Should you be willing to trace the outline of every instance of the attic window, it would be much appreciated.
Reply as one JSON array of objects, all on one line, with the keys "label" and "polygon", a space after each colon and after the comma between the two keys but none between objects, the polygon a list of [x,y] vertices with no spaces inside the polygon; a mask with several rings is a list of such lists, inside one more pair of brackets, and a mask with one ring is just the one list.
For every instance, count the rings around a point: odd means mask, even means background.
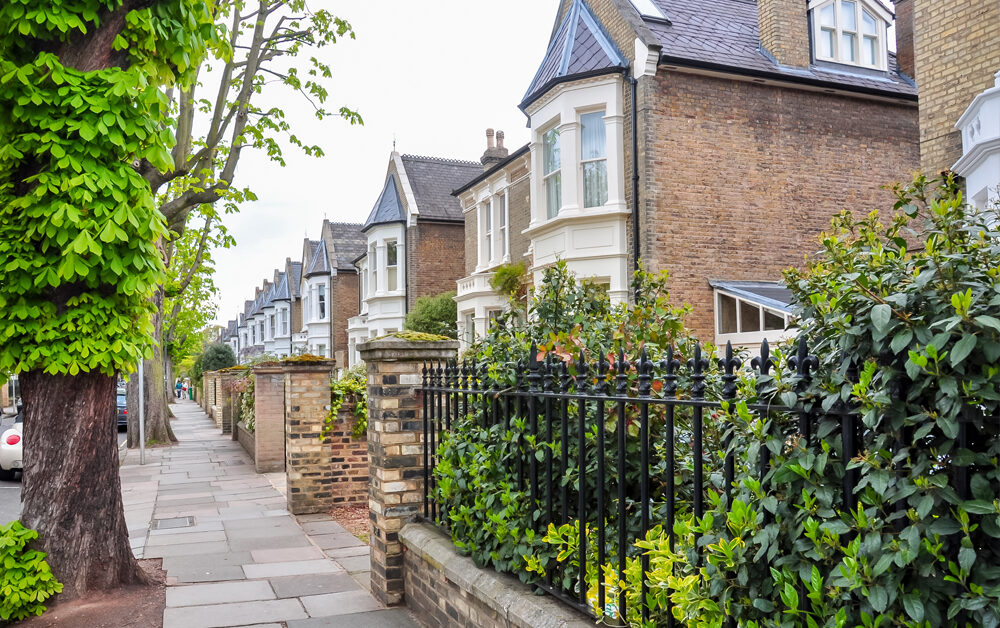
[{"label": "attic window", "polygon": [[653,0],[631,0],[632,5],[640,15],[660,20],[666,21],[667,19],[659,7],[654,4]]},{"label": "attic window", "polygon": [[880,70],[887,69],[887,25],[891,16],[879,5],[861,0],[813,0],[810,5],[814,36],[816,59]]}]

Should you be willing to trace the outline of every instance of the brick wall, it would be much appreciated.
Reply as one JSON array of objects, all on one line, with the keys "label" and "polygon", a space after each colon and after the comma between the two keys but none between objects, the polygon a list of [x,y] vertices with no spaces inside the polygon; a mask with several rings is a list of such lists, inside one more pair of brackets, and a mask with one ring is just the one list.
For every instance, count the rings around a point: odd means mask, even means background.
[{"label": "brick wall", "polygon": [[360,309],[359,296],[359,277],[357,273],[346,271],[339,271],[331,278],[331,323],[330,356],[334,358],[338,365],[348,365],[348,319],[359,314]]},{"label": "brick wall", "polygon": [[334,427],[329,433],[327,441],[330,449],[330,460],[333,471],[332,501],[333,505],[367,503],[369,482],[369,456],[366,434],[359,438],[354,438],[353,431],[358,419],[354,413],[354,406],[345,403],[338,414],[337,421]]},{"label": "brick wall", "polygon": [[[526,153],[523,157],[516,159],[504,169],[508,182],[517,182],[508,187],[509,247],[511,264],[524,261],[530,245],[530,237],[521,233],[530,225],[530,180],[529,176],[530,153]],[[465,254],[465,276],[473,275],[478,264],[479,235],[478,230],[479,209],[477,204],[475,209],[466,213],[464,250]],[[485,181],[481,185],[488,185]]]},{"label": "brick wall", "polygon": [[283,471],[285,467],[285,440],[284,375],[281,366],[259,366],[254,368],[255,382],[255,458],[256,472],[261,473]]},{"label": "brick wall", "polygon": [[331,449],[320,436],[330,405],[330,383],[336,363],[332,361],[301,363],[284,363],[284,413],[284,448],[287,489],[287,508],[295,515],[328,512],[333,504],[333,481],[334,471],[331,461]]},{"label": "brick wall", "polygon": [[913,0],[895,0],[896,50],[897,63],[900,70],[910,77],[915,78],[915,63],[913,10],[914,4]]},{"label": "brick wall", "polygon": [[917,113],[914,107],[661,70],[644,96],[649,116],[641,123],[643,154],[642,254],[649,270],[669,269],[672,301],[690,303],[695,310],[688,323],[701,338],[714,337],[713,296],[708,279],[778,280],[782,269],[803,263],[803,256],[819,250],[818,234],[829,227],[830,217],[845,207],[856,210],[891,209],[893,196],[880,186],[909,178],[917,166]]},{"label": "brick wall", "polygon": [[242,422],[238,422],[234,430],[234,435],[240,444],[252,459],[254,459],[256,449],[255,448],[255,437],[254,433],[248,431]]},{"label": "brick wall", "polygon": [[961,137],[954,125],[975,96],[993,85],[993,74],[1000,69],[1000,3],[993,0],[913,0],[916,77],[920,93],[920,123],[921,165],[927,173],[936,173],[951,167],[962,156]]},{"label": "brick wall", "polygon": [[234,407],[232,401],[232,389],[235,373],[231,371],[220,373],[218,386],[219,390],[217,397],[217,407],[219,410],[219,418],[221,430],[223,434],[231,434],[233,426]]},{"label": "brick wall", "polygon": [[428,562],[418,551],[407,551],[404,555],[405,587],[406,606],[427,625],[442,628],[465,628],[469,626],[480,628],[508,628],[509,624],[500,614],[448,579],[441,570]]},{"label": "brick wall", "polygon": [[769,52],[782,64],[804,67],[809,65],[811,58],[806,5],[802,0],[757,0],[758,20],[761,44]]},{"label": "brick wall", "polygon": [[464,223],[439,223],[420,221],[416,226],[407,228],[407,264],[406,278],[408,285],[408,309],[412,309],[417,299],[421,296],[433,295],[456,290],[456,281],[464,276],[465,265],[464,254]]}]

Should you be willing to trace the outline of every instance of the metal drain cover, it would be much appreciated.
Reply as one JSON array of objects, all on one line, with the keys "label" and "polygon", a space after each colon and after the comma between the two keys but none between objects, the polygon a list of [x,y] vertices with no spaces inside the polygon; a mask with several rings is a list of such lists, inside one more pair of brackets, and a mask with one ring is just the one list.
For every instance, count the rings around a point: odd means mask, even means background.
[{"label": "metal drain cover", "polygon": [[194,526],[194,516],[186,516],[184,517],[180,517],[160,519],[154,522],[153,529],[159,530],[184,528]]}]

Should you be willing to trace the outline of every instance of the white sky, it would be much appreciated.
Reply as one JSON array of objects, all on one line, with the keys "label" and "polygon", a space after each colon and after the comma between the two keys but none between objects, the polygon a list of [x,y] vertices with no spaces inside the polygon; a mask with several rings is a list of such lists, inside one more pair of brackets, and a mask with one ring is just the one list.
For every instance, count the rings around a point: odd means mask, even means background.
[{"label": "white sky", "polygon": [[318,122],[307,102],[278,86],[285,115],[301,139],[323,146],[327,156],[319,159],[304,156],[292,147],[285,151],[287,165],[284,169],[256,153],[243,153],[235,185],[250,185],[260,200],[243,206],[241,213],[227,217],[227,223],[238,244],[233,249],[216,251],[216,283],[220,290],[219,325],[236,317],[257,286],[288,258],[299,259],[303,237],[317,238],[323,220],[364,222],[382,188],[394,136],[400,153],[478,160],[486,147],[485,128],[506,131],[506,145],[513,150],[528,142],[525,116],[516,108],[543,57],[559,0],[508,0],[498,3],[475,0],[342,0],[312,0],[313,7],[328,7],[352,23],[357,39],[340,41],[323,56],[334,65],[328,110],[346,105],[362,113],[366,125],[351,127],[337,116]]}]

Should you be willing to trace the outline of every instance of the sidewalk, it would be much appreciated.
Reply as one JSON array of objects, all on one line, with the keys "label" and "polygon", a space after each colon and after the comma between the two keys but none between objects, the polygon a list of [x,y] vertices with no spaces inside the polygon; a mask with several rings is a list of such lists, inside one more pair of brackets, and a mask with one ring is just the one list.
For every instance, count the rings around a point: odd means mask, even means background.
[{"label": "sidewalk", "polygon": [[330,627],[417,628],[405,609],[385,609],[368,593],[369,548],[325,514],[294,517],[285,509],[284,474],[257,475],[240,445],[221,433],[195,402],[185,401],[171,406],[177,418],[172,424],[180,443],[172,447],[146,450],[146,465],[140,467],[138,450],[130,450],[121,471],[125,515],[133,550],[138,558],[162,558],[168,584],[163,628],[205,628],[251,626],[262,628],[309,628]]}]

